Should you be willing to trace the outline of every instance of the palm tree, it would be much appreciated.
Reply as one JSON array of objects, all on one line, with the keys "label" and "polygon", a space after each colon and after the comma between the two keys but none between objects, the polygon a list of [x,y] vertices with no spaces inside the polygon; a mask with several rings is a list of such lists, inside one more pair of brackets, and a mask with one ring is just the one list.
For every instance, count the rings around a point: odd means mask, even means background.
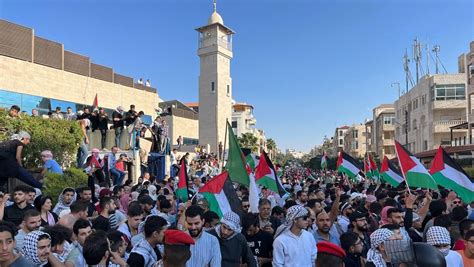
[{"label": "palm tree", "polygon": [[270,159],[273,159],[274,153],[276,148],[276,144],[274,140],[271,138],[270,137],[267,141],[267,147]]},{"label": "palm tree", "polygon": [[240,136],[242,137],[238,137],[239,144],[241,147],[242,148],[246,148],[251,149],[251,151],[258,154],[259,150],[259,146],[258,139],[254,134],[250,133],[244,133]]}]

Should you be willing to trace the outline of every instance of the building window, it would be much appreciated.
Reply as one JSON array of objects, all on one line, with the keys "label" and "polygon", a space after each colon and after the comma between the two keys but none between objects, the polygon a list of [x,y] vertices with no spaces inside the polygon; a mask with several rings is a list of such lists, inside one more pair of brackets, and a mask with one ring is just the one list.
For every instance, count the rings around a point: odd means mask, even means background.
[{"label": "building window", "polygon": [[339,136],[343,136],[343,131],[341,129],[339,132]]},{"label": "building window", "polygon": [[227,95],[230,96],[230,85],[227,85]]},{"label": "building window", "polygon": [[352,133],[352,137],[354,138],[358,138],[358,130],[353,130]]},{"label": "building window", "polygon": [[342,146],[343,144],[343,139],[339,139],[339,145]]},{"label": "building window", "polygon": [[215,93],[215,83],[213,82],[211,82],[211,92],[214,93]]},{"label": "building window", "polygon": [[384,116],[383,119],[383,123],[386,125],[393,125],[395,120],[395,117],[393,116]]},{"label": "building window", "polygon": [[423,107],[426,103],[426,94],[424,94],[421,98],[421,104]]},{"label": "building window", "polygon": [[465,85],[463,84],[452,84],[450,85],[435,85],[434,89],[432,89],[433,95],[433,99],[434,101],[455,100],[465,100],[466,98],[465,89]]},{"label": "building window", "polygon": [[183,144],[186,145],[197,145],[199,144],[199,140],[198,139],[183,137]]},{"label": "building window", "polygon": [[237,121],[232,121],[232,128],[237,128]]},{"label": "building window", "polygon": [[428,144],[427,140],[424,140],[423,145],[423,150],[427,150],[428,148]]}]

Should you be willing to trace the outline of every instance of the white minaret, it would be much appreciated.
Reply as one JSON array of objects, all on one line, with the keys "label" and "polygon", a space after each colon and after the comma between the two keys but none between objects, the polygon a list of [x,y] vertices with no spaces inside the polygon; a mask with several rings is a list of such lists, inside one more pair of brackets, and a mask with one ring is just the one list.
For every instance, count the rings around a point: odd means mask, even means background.
[{"label": "white minaret", "polygon": [[214,0],[214,10],[208,21],[207,25],[196,29],[199,33],[198,55],[200,59],[199,94],[199,141],[200,145],[210,145],[210,152],[218,152],[219,143],[224,144],[226,123],[227,119],[231,124],[232,106],[232,82],[230,74],[230,63],[233,56],[232,49],[232,35],[234,32],[229,28],[225,26],[222,17],[216,12],[216,4]]}]

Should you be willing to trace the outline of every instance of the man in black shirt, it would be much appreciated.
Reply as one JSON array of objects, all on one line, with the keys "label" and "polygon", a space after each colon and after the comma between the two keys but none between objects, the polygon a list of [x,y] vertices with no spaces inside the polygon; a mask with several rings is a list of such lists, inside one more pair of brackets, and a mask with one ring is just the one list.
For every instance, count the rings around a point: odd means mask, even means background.
[{"label": "man in black shirt", "polygon": [[258,215],[250,213],[244,215],[242,224],[243,228],[243,233],[247,241],[249,247],[256,259],[260,267],[272,267],[272,250],[273,236],[269,233],[265,231],[260,230],[259,226]]},{"label": "man in black shirt", "polygon": [[344,233],[340,236],[340,241],[342,249],[346,252],[346,257],[344,257],[344,261],[345,267],[362,267],[361,254],[364,247],[362,241],[356,233],[352,232],[348,232]]},{"label": "man in black shirt", "polygon": [[92,222],[93,229],[100,230],[102,230],[106,232],[111,229],[110,225],[109,218],[110,215],[115,213],[116,207],[115,203],[112,198],[108,197],[105,197],[101,198],[99,203],[101,211],[99,216],[95,219]]},{"label": "man in black shirt", "polygon": [[112,114],[113,129],[115,130],[115,146],[120,147],[120,140],[124,125],[123,114],[124,108],[120,106],[116,108],[116,109]]},{"label": "man in black shirt", "polygon": [[133,124],[136,118],[138,113],[137,112],[135,109],[135,105],[130,105],[130,110],[126,113],[125,118],[125,126],[127,127],[132,124]]},{"label": "man in black shirt", "polygon": [[23,220],[24,215],[25,211],[35,208],[27,203],[27,193],[31,190],[28,186],[20,185],[15,187],[13,195],[14,204],[10,205],[12,206],[5,207],[4,206],[6,201],[2,201],[0,205],[4,207],[2,207],[0,207],[0,220],[9,221],[13,223],[18,227]]},{"label": "man in black shirt", "polygon": [[102,148],[105,148],[106,146],[106,139],[108,127],[108,116],[104,109],[102,108],[99,109],[98,120],[98,129],[100,130],[101,136],[101,144]]},{"label": "man in black shirt", "polygon": [[90,187],[85,186],[78,189],[78,192],[81,200],[87,203],[87,217],[92,217],[94,214],[95,210],[95,206],[93,202],[92,201],[92,191]]}]

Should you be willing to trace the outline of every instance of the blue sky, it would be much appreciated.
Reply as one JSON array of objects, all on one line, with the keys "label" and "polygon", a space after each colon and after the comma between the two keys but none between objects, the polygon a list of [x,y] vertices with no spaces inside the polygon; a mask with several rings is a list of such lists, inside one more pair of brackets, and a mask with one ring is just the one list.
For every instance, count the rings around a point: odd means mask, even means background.
[{"label": "blue sky", "polygon": [[[424,43],[441,45],[441,59],[449,72],[457,72],[457,55],[468,51],[470,41],[474,40],[474,0],[326,0],[218,0],[218,10],[227,26],[235,30],[232,70],[234,100],[254,105],[258,128],[264,129],[267,136],[275,139],[280,148],[294,148],[305,151],[320,143],[325,135],[332,136],[335,126],[362,122],[371,115],[371,109],[382,103],[393,103],[399,93],[389,85],[394,82],[405,83],[401,59],[406,48],[410,48],[413,38],[417,37]],[[35,29],[35,34],[65,44],[65,49],[92,57],[93,62],[113,67],[116,72],[129,76],[149,78],[158,89],[161,98],[166,100],[177,99],[183,102],[198,101],[198,87],[199,59],[196,54],[197,34],[193,29],[205,25],[212,11],[212,0],[151,0],[147,1],[117,0],[93,0],[46,1],[0,0],[0,18]]]}]

